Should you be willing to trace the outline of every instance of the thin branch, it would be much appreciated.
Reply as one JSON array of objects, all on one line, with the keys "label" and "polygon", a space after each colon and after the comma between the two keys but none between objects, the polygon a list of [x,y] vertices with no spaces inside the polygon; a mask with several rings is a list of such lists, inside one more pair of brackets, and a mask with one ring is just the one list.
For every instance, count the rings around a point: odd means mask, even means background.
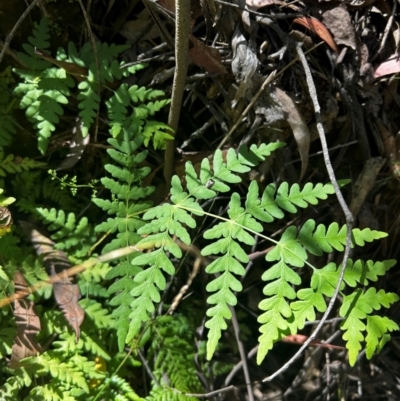
[{"label": "thin branch", "polygon": [[[168,124],[173,130],[173,136],[177,132],[182,104],[182,100],[185,86],[188,64],[188,52],[190,28],[191,17],[190,2],[186,0],[175,0],[176,21],[175,44],[175,59],[176,65],[173,83],[170,110],[168,120]],[[166,182],[167,193],[169,190],[174,168],[174,160],[175,144],[174,140],[169,140],[165,151],[164,176]]]},{"label": "thin branch", "polygon": [[21,299],[33,293],[46,286],[65,280],[65,277],[70,277],[78,274],[100,263],[106,263],[133,253],[139,251],[136,247],[131,246],[109,252],[96,258],[92,258],[81,264],[76,265],[68,269],[62,271],[58,274],[52,276],[47,280],[41,281],[27,288],[26,290],[15,293],[8,297],[0,300],[0,308],[12,303],[13,301]]},{"label": "thin branch", "polygon": [[232,385],[221,389],[219,389],[205,394],[193,393],[181,393],[188,397],[204,398],[208,398],[234,389],[236,387]]},{"label": "thin branch", "polygon": [[236,339],[237,344],[242,363],[245,380],[248,396],[248,401],[254,401],[254,396],[252,388],[250,376],[248,367],[247,362],[247,358],[243,344],[240,338],[240,330],[235,310],[231,305],[230,310],[232,314],[232,322]]},{"label": "thin branch", "polygon": [[340,205],[345,215],[347,228],[346,243],[342,264],[338,281],[334,293],[322,318],[314,331],[292,358],[273,374],[263,380],[263,382],[272,380],[287,369],[303,352],[315,338],[325,323],[333,307],[339,292],[341,284],[343,280],[344,274],[352,243],[351,238],[353,218],[352,214],[349,209],[339,188],[331,163],[323,125],[321,115],[316,89],[308,63],[300,43],[296,43],[295,47],[299,58],[303,66],[305,73],[310,96],[313,103],[319,137],[321,142],[325,164],[326,168]]},{"label": "thin branch", "polygon": [[6,37],[2,51],[0,53],[0,65],[2,61],[4,56],[4,55],[8,49],[12,39],[15,33],[19,26],[29,13],[37,4],[40,0],[34,0],[24,12],[20,17],[16,23],[7,37]]},{"label": "thin branch", "polygon": [[[243,361],[243,359],[235,365],[232,369],[228,376],[226,378],[224,384],[226,386],[228,386],[231,381],[236,373],[240,370],[242,369]],[[256,346],[248,352],[247,357],[247,359],[251,359],[257,352],[259,347],[258,345]]]}]

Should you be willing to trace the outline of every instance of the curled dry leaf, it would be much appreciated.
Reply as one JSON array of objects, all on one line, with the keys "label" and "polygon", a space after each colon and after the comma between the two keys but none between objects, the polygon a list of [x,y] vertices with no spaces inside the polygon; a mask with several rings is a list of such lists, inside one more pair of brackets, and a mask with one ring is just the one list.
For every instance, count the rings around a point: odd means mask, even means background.
[{"label": "curled dry leaf", "polygon": [[282,90],[276,87],[274,91],[277,98],[285,115],[285,120],[287,121],[291,128],[298,147],[302,163],[300,178],[301,180],[307,168],[308,162],[310,142],[310,135],[308,127],[303,118],[299,112],[293,100]]},{"label": "curled dry leaf", "polygon": [[[14,301],[14,309],[13,311],[17,326],[17,334],[12,349],[11,361],[8,366],[12,369],[16,369],[20,367],[20,360],[30,356],[34,356],[41,351],[41,346],[36,342],[35,335],[40,332],[41,326],[39,318],[34,311],[34,303],[31,301],[24,300]],[[22,274],[17,271],[14,276],[15,291],[26,291],[27,287],[27,284]]]},{"label": "curled dry leaf", "polygon": [[259,66],[259,63],[254,46],[251,46],[239,29],[239,27],[237,27],[233,35],[232,39],[233,59],[231,64],[232,68],[232,71],[239,86],[231,107],[235,107],[238,101],[250,92],[251,97],[253,94],[254,79],[252,79]]},{"label": "curled dry leaf", "polygon": [[28,235],[38,255],[43,255],[43,261],[49,276],[60,275],[64,280],[53,284],[53,293],[56,301],[63,313],[66,319],[75,332],[77,339],[80,337],[80,327],[84,318],[84,311],[78,302],[80,295],[79,286],[71,283],[69,277],[65,274],[65,270],[71,267],[66,254],[64,252],[54,249],[54,242],[36,230],[32,224],[25,222],[20,222],[24,230]]},{"label": "curled dry leaf", "polygon": [[330,33],[323,23],[316,19],[311,17],[301,17],[293,19],[293,22],[303,26],[318,36],[327,43],[330,48],[337,53],[339,53],[339,50],[337,46]]},{"label": "curled dry leaf", "polygon": [[213,74],[226,74],[228,71],[222,63],[220,54],[218,50],[206,45],[191,35],[190,38],[194,46],[188,50],[189,56],[194,63],[198,66],[205,69],[208,73]]}]

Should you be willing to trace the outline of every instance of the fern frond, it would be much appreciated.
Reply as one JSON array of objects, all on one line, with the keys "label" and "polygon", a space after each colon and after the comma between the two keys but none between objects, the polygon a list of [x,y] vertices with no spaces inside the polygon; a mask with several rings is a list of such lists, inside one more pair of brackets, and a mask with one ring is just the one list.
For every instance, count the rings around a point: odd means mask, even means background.
[{"label": "fern frond", "polygon": [[110,328],[114,326],[115,322],[111,315],[110,315],[108,310],[104,309],[101,304],[93,300],[87,299],[83,299],[78,302],[84,310],[87,315],[93,322],[97,328]]},{"label": "fern frond", "polygon": [[86,393],[89,393],[89,388],[82,369],[78,369],[72,361],[66,362],[62,362],[57,355],[52,352],[48,351],[43,354],[36,357],[31,357],[24,360],[27,365],[36,369],[36,373],[41,376],[48,374],[59,383],[63,383],[75,386]]},{"label": "fern frond", "polygon": [[13,121],[11,113],[13,109],[13,104],[12,91],[9,87],[12,81],[11,72],[11,68],[7,67],[4,71],[0,72],[0,137],[0,148],[7,146],[12,142],[12,140],[16,133],[16,129]]},{"label": "fern frond", "polygon": [[50,209],[42,208],[36,208],[37,213],[42,220],[44,224],[48,225],[48,230],[52,233],[50,238],[56,242],[55,248],[61,250],[72,250],[72,251],[76,257],[84,257],[88,249],[94,241],[93,232],[92,228],[88,223],[88,219],[84,217],[77,222],[74,213],[65,214],[63,210],[58,211],[54,208]]},{"label": "fern frond", "polygon": [[24,401],[37,401],[41,400],[52,401],[77,401],[77,398],[71,395],[71,391],[67,391],[52,383],[50,384],[36,386],[32,389],[28,397],[24,398]]},{"label": "fern frond", "polygon": [[[369,315],[375,310],[379,310],[382,306],[388,308],[393,303],[399,301],[399,295],[392,293],[387,293],[383,290],[378,291],[372,287],[365,291],[358,289],[351,294],[344,296],[342,305],[339,312],[340,316],[346,318],[340,327],[344,331],[343,338],[346,342],[346,347],[349,351],[349,364],[354,367],[359,352],[362,348],[361,342],[365,339],[363,332],[367,331],[367,347],[369,358],[381,347],[380,340],[386,342],[388,338],[387,331],[399,330],[399,326],[394,322],[387,318],[381,318]],[[367,318],[367,325],[364,323]]]},{"label": "fern frond", "polygon": [[4,158],[4,151],[0,147],[0,176],[4,177],[8,174],[12,174],[19,173],[30,170],[35,168],[42,167],[46,165],[46,163],[40,162],[27,158],[22,159],[11,154]]}]

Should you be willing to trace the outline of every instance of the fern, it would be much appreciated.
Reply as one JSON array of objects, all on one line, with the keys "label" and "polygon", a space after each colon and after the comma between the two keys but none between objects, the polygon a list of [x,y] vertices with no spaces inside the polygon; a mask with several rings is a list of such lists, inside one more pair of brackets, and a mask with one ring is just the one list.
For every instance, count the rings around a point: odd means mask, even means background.
[{"label": "fern", "polygon": [[7,146],[11,143],[16,133],[16,129],[10,112],[14,109],[13,103],[14,103],[10,87],[12,81],[11,72],[11,68],[7,68],[2,72],[0,74],[0,139],[0,148]]},{"label": "fern", "polygon": [[19,173],[30,170],[31,169],[40,167],[45,166],[45,163],[35,161],[31,159],[27,158],[22,159],[11,154],[4,158],[4,151],[0,148],[0,176],[4,177],[8,174],[12,174]]},{"label": "fern", "polygon": [[198,392],[201,387],[196,372],[194,364],[193,331],[189,325],[187,319],[182,316],[164,316],[156,319],[149,328],[150,333],[144,333],[143,338],[151,338],[152,340],[149,352],[149,357],[155,359],[154,366],[154,373],[159,383],[164,383],[164,387],[169,387],[174,389],[182,395],[177,399],[186,400],[194,399],[190,397],[184,397],[182,393]]},{"label": "fern", "polygon": [[[175,269],[167,253],[181,259],[182,253],[172,236],[189,245],[191,241],[187,228],[194,228],[196,223],[189,213],[200,216],[205,214],[197,200],[214,198],[217,191],[226,192],[230,189],[229,184],[240,182],[237,172],[244,172],[283,144],[271,144],[258,147],[253,146],[249,151],[242,149],[238,154],[230,150],[224,162],[221,151],[215,153],[212,170],[208,159],[204,159],[198,176],[190,162],[186,164],[186,180],[188,192],[185,192],[178,177],[172,178],[171,203],[155,207],[146,212],[143,219],[150,221],[137,232],[145,237],[135,246],[140,249],[152,250],[135,257],[132,263],[140,269],[133,278],[137,286],[129,286],[132,302],[127,343],[138,333],[142,323],[147,322],[161,298],[159,293],[167,287],[163,272],[173,276]],[[209,318],[205,326],[209,328],[207,350],[207,357],[211,359],[222,333],[227,327],[227,321],[232,316],[228,307],[237,304],[235,293],[243,288],[237,277],[244,274],[243,263],[248,263],[248,256],[243,247],[255,244],[252,234],[261,234],[263,230],[262,222],[270,222],[275,218],[282,218],[285,211],[296,213],[298,207],[303,208],[316,203],[334,192],[332,186],[319,184],[315,186],[308,184],[302,189],[297,185],[290,187],[284,182],[277,190],[273,185],[267,186],[260,197],[257,183],[252,181],[243,208],[238,194],[232,193],[227,213],[229,218],[203,233],[205,239],[214,241],[202,250],[203,255],[219,255],[207,268],[207,273],[219,275],[207,285],[207,291],[213,293],[207,300],[211,306],[206,313]],[[267,253],[266,260],[274,263],[263,275],[263,280],[269,282],[264,289],[265,300],[260,303],[260,309],[265,312],[259,318],[261,335],[258,359],[259,364],[274,343],[289,333],[294,334],[304,327],[305,322],[316,319],[316,311],[323,312],[327,309],[324,297],[329,295],[322,292],[319,287],[304,288],[296,293],[292,286],[301,285],[301,278],[295,269],[304,267],[308,257],[307,251],[316,255],[334,250],[343,251],[346,238],[346,228],[333,223],[328,227],[320,225],[316,228],[315,222],[310,220],[298,231],[296,227],[287,228],[273,249]],[[353,245],[363,246],[367,242],[382,238],[387,234],[375,231],[354,229],[353,234]],[[358,353],[353,344],[348,342],[349,351]],[[388,296],[394,302],[397,298],[393,294]],[[354,356],[349,361],[354,364]]]},{"label": "fern", "polygon": [[85,216],[77,222],[74,213],[69,213],[67,216],[63,210],[58,211],[54,208],[50,210],[43,208],[36,208],[37,213],[52,234],[50,238],[56,242],[55,248],[61,250],[67,250],[78,258],[85,257],[94,239],[92,227],[88,224],[88,220]]},{"label": "fern", "polygon": [[[71,92],[75,87],[75,80],[80,81],[76,88],[80,91],[77,95],[82,134],[85,138],[95,121],[100,107],[102,87],[108,88],[114,81],[135,72],[144,66],[122,68],[124,63],[119,63],[114,59],[128,47],[96,43],[96,50],[87,42],[79,52],[72,42],[68,47],[68,56],[63,49],[59,49],[53,63],[61,67],[50,67],[51,65],[47,60],[42,60],[31,45],[23,46],[27,54],[19,53],[19,57],[31,70],[13,69],[24,80],[15,89],[15,95],[21,96],[20,107],[26,110],[26,114],[37,129],[39,149],[44,155],[47,148],[49,140],[64,112],[62,106],[68,104]],[[165,147],[166,140],[173,137],[167,133],[170,129],[167,125],[147,120],[148,114],[152,115],[166,105],[170,101],[162,100],[144,104],[145,100],[150,100],[164,94],[160,91],[134,86],[128,89],[126,85],[120,85],[116,92],[106,104],[109,109],[110,119],[119,121],[110,124],[114,138],[118,135],[124,118],[121,114],[130,102],[129,98],[134,102],[142,102],[134,113],[136,121],[143,131],[147,145],[151,137],[156,147]],[[49,29],[47,20],[43,19],[28,41],[41,51],[48,48]]]}]

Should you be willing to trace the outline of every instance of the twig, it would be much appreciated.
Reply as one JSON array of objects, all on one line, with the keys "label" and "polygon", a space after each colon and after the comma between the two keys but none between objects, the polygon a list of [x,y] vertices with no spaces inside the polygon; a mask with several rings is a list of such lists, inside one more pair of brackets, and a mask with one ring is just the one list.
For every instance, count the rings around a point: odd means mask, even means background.
[{"label": "twig", "polygon": [[327,319],[333,307],[339,292],[341,284],[343,280],[345,270],[351,247],[351,237],[353,218],[352,214],[349,209],[339,188],[331,163],[320,111],[321,111],[317,96],[316,89],[308,63],[300,43],[296,43],[295,47],[299,58],[303,66],[305,73],[310,96],[313,103],[317,126],[322,148],[326,168],[340,205],[345,215],[347,228],[346,243],[342,264],[338,281],[334,293],[322,318],[314,331],[292,358],[273,374],[263,380],[263,382],[272,380],[287,369],[303,352],[316,337]]},{"label": "twig", "polygon": [[148,364],[146,359],[138,349],[137,351],[138,355],[142,362],[145,369],[149,376],[154,382],[157,386],[160,386],[160,384],[156,377],[154,375],[149,365]]},{"label": "twig", "polygon": [[41,281],[27,288],[26,290],[15,293],[8,297],[0,300],[0,308],[12,303],[13,301],[21,299],[37,291],[43,287],[65,280],[65,277],[70,277],[78,274],[100,263],[106,263],[111,261],[128,255],[139,250],[132,246],[123,248],[109,252],[96,258],[92,258],[81,264],[76,265],[68,269],[62,271],[58,274],[52,276],[47,280]]},{"label": "twig", "polygon": [[189,246],[178,240],[179,247],[186,252],[191,253],[195,258],[193,265],[193,269],[187,280],[186,284],[183,286],[181,288],[177,295],[175,296],[166,314],[173,314],[177,307],[178,307],[179,303],[189,288],[192,282],[199,272],[202,265],[205,267],[209,264],[205,257],[202,256],[199,249],[193,245]]},{"label": "twig", "polygon": [[34,0],[27,8],[24,12],[20,17],[16,23],[7,37],[6,37],[2,51],[0,53],[0,63],[1,63],[5,53],[8,49],[12,39],[15,33],[19,26],[29,13],[40,0]]},{"label": "twig", "polygon": [[[236,364],[233,368],[229,374],[226,378],[224,384],[226,386],[228,386],[231,381],[236,373],[240,370],[242,369],[243,361],[242,359],[241,361]],[[247,359],[251,359],[257,352],[259,347],[258,345],[256,346],[248,352],[247,357]]]},{"label": "twig", "polygon": [[[170,110],[168,120],[168,125],[172,128],[174,137],[177,131],[182,103],[183,94],[185,86],[188,64],[188,51],[191,15],[190,6],[190,2],[186,0],[175,0],[176,21],[175,44],[175,59],[176,65],[173,83]],[[169,192],[170,185],[174,167],[174,160],[175,144],[174,140],[169,140],[165,152],[164,175],[166,182],[167,192]]]},{"label": "twig", "polygon": [[188,397],[204,398],[208,398],[234,389],[236,387],[232,385],[221,389],[219,389],[205,394],[191,393],[181,393]]},{"label": "twig", "polygon": [[242,342],[240,338],[240,330],[235,310],[231,305],[229,308],[232,314],[232,323],[240,356],[241,358],[245,380],[248,396],[248,401],[254,401],[254,396],[248,367],[247,363],[247,359],[244,347]]}]

